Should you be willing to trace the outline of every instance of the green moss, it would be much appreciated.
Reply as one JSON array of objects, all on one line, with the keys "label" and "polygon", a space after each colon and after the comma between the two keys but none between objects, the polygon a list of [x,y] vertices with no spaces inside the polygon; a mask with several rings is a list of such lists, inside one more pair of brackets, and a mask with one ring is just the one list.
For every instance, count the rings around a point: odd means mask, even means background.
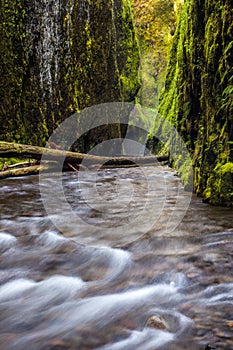
[{"label": "green moss", "polygon": [[[217,0],[205,0],[201,7],[198,0],[190,0],[185,2],[180,15],[171,53],[164,90],[161,95],[160,108],[160,113],[175,125],[180,135],[184,139],[193,159],[194,173],[194,189],[197,194],[204,197],[209,203],[223,205],[232,205],[232,180],[231,171],[224,171],[233,161],[233,131],[232,127],[233,97],[233,76],[232,63],[233,47],[232,43],[233,33],[233,13],[230,0],[226,0],[223,4]],[[179,170],[180,165],[178,161],[175,165]],[[185,163],[181,167],[185,168]]]},{"label": "green moss", "polygon": [[4,163],[6,163],[8,166],[11,165],[22,162],[26,162],[30,160],[28,159],[12,158],[0,158],[0,170],[1,170]]},{"label": "green moss", "polygon": [[233,163],[230,162],[223,165],[219,164],[215,167],[214,171],[208,179],[207,183],[207,187],[204,192],[204,200],[214,205],[219,204],[227,206],[233,206]]},{"label": "green moss", "polygon": [[[52,0],[49,12],[47,6],[38,8],[38,2],[22,2],[22,0],[1,0],[0,13],[1,20],[0,27],[0,121],[1,125],[0,139],[8,141],[14,141],[44,145],[48,137],[60,122],[75,112],[96,104],[115,101],[133,101],[139,87],[138,69],[139,63],[139,52],[132,22],[130,0],[120,0],[116,2],[100,0],[63,2],[61,11],[57,12],[57,2]],[[51,23],[45,19],[48,14],[51,19]]]}]

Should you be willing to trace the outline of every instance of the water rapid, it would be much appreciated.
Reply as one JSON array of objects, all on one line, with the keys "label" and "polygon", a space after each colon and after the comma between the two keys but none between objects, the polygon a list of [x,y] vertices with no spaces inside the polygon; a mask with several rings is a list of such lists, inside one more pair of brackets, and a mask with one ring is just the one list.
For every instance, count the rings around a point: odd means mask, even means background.
[{"label": "water rapid", "polygon": [[[158,166],[147,168],[147,184],[138,169],[106,169],[98,172],[98,179],[93,180],[90,174],[83,178],[81,187],[76,173],[68,173],[63,176],[64,191],[73,211],[82,219],[76,226],[72,222],[72,230],[64,223],[64,231],[59,231],[45,211],[40,195],[38,176],[23,178],[2,180],[0,201],[1,215],[0,238],[0,350],[19,350],[27,348],[31,350],[59,349],[138,350],[204,349],[207,343],[213,345],[218,349],[233,349],[233,279],[232,270],[233,244],[232,209],[211,207],[194,196],[184,217],[174,230],[167,230],[167,221],[175,222],[184,208],[176,206],[177,216],[172,213],[177,202],[177,193],[180,198],[187,196],[174,172],[168,168]],[[160,317],[166,327],[149,327],[147,321],[153,316]],[[63,207],[58,203],[54,215],[70,215],[58,210]],[[151,210],[143,211],[145,200],[150,203]],[[44,186],[53,186],[53,179],[49,177]],[[101,204],[94,191],[104,198]],[[120,191],[120,200],[116,201],[116,191]],[[119,229],[112,232],[110,223]],[[165,200],[163,188],[164,183],[166,187]],[[88,197],[89,205],[85,204]],[[148,192],[148,186],[153,190]]]}]

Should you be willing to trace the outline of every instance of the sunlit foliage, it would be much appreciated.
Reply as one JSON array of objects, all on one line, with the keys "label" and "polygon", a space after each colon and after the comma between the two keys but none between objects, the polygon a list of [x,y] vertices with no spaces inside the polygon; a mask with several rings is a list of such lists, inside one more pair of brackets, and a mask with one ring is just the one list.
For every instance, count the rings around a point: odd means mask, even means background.
[{"label": "sunlit foliage", "polygon": [[156,106],[158,102],[158,96],[164,81],[167,62],[168,61],[170,48],[175,29],[177,13],[181,1],[167,0],[134,0],[133,6],[134,22],[141,50],[141,70],[142,88],[140,92],[140,102],[145,105],[152,107]]}]

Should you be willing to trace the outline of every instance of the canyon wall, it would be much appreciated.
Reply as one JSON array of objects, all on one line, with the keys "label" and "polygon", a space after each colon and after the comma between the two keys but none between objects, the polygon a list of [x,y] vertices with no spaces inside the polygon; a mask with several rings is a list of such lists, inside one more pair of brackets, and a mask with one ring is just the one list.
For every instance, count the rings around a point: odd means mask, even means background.
[{"label": "canyon wall", "polygon": [[[232,66],[233,58],[233,10],[231,0],[186,0],[181,11],[171,51],[170,61],[168,66],[165,86],[160,99],[160,113],[174,124],[185,141],[193,159],[194,179],[194,191],[203,197],[205,202],[229,206],[233,205],[233,70]],[[174,166],[179,167],[179,161]]]},{"label": "canyon wall", "polygon": [[[0,121],[1,125],[0,134],[0,140],[16,141],[38,145],[44,145],[49,136],[58,124],[73,113],[87,107],[106,102],[119,101],[133,101],[139,87],[138,75],[139,53],[131,16],[130,0],[98,0],[94,1],[78,0],[1,0],[0,13]],[[119,128],[115,128],[115,137],[119,136]]]}]

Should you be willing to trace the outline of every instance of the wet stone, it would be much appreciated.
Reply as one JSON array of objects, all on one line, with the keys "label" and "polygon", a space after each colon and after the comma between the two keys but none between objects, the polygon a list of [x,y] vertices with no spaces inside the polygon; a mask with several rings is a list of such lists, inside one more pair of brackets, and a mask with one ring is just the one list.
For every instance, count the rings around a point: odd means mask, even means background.
[{"label": "wet stone", "polygon": [[145,327],[147,327],[162,330],[168,330],[168,325],[164,319],[161,316],[157,315],[152,315],[147,321]]}]

